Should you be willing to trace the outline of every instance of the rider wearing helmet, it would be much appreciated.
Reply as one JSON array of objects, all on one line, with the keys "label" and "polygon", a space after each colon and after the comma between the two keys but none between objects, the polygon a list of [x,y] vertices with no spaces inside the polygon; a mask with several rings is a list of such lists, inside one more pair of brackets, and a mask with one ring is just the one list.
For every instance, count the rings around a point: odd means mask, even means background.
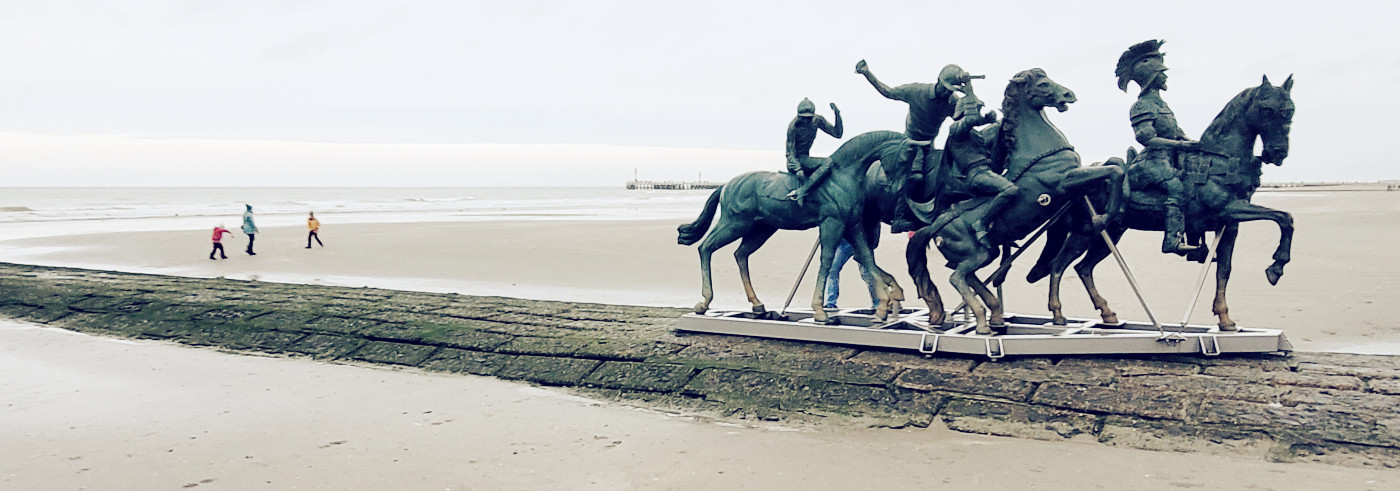
[{"label": "rider wearing helmet", "polygon": [[[1020,188],[999,173],[1004,169],[994,168],[995,164],[991,156],[991,147],[998,131],[996,111],[982,113],[983,103],[974,93],[971,84],[966,84],[962,90],[964,95],[958,102],[945,146],[947,157],[954,173],[953,178],[961,183],[961,190],[974,196],[991,196],[986,214],[979,220],[973,221],[971,225],[978,240],[986,243],[987,225],[996,221],[1014,199]],[[988,124],[993,124],[981,130],[976,127]]]},{"label": "rider wearing helmet", "polygon": [[[856,67],[856,72],[864,76],[883,97],[907,103],[909,110],[906,120],[906,134],[911,140],[931,142],[938,134],[944,121],[952,116],[959,98],[956,94],[972,79],[984,77],[970,75],[957,65],[949,64],[941,70],[937,83],[910,83],[891,88],[881,82],[871,73],[865,60],[860,60]],[[932,171],[937,162],[931,162],[931,153],[922,151],[916,156],[908,179],[900,185],[893,218],[891,222],[892,232],[898,233],[915,229],[918,223],[907,203],[910,189],[922,180],[925,172]]]},{"label": "rider wearing helmet", "polygon": [[1119,88],[1126,92],[1129,81],[1136,82],[1142,90],[1131,108],[1130,117],[1136,140],[1146,148],[1135,165],[1129,168],[1129,178],[1133,185],[1146,187],[1159,186],[1166,191],[1166,216],[1162,249],[1164,253],[1184,254],[1198,248],[1185,243],[1185,215],[1187,193],[1180,177],[1177,155],[1179,150],[1193,150],[1199,147],[1199,142],[1191,140],[1178,125],[1173,112],[1161,97],[1159,92],[1166,90],[1167,68],[1164,64],[1164,54],[1158,50],[1164,41],[1150,40],[1132,46],[1120,56],[1116,70]]},{"label": "rider wearing helmet", "polygon": [[830,170],[830,158],[811,157],[809,153],[819,129],[831,136],[838,139],[842,137],[843,129],[840,111],[834,103],[829,104],[835,114],[835,123],[830,125],[824,117],[815,114],[815,105],[810,99],[804,98],[798,105],[797,114],[788,127],[786,141],[787,170],[792,173],[805,176],[805,181],[799,188],[786,195],[790,199],[795,199],[801,204],[810,190],[820,182]]}]

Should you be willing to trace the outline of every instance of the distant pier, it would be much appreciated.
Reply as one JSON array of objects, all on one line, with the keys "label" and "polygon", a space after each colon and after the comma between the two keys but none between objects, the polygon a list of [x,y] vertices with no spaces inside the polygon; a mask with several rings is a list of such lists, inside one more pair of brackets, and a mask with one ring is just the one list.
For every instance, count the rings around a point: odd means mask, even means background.
[{"label": "distant pier", "polygon": [[721,187],[724,183],[705,181],[659,181],[631,180],[626,183],[626,189],[633,190],[692,190],[715,189]]}]

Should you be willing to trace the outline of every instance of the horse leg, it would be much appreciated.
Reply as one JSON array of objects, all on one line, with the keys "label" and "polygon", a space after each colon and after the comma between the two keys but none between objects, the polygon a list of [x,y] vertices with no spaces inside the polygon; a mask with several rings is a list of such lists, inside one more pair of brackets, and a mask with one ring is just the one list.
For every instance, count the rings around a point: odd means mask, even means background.
[{"label": "horse leg", "polygon": [[1226,302],[1226,290],[1231,272],[1234,248],[1238,234],[1238,224],[1230,224],[1225,229],[1224,236],[1220,239],[1216,254],[1216,290],[1212,308],[1213,313],[1218,316],[1218,324],[1221,331],[1234,331],[1238,329],[1235,323],[1230,319],[1228,306]]},{"label": "horse leg", "polygon": [[707,311],[709,305],[713,298],[711,271],[711,259],[714,252],[740,238],[745,231],[741,229],[746,225],[720,218],[719,222],[703,240],[698,248],[702,278],[702,301],[696,304],[694,311],[698,314],[702,314]]},{"label": "horse leg", "polygon": [[1273,256],[1274,261],[1266,270],[1266,276],[1271,285],[1276,285],[1283,274],[1284,266],[1290,261],[1291,251],[1291,242],[1294,230],[1293,219],[1289,213],[1257,205],[1244,201],[1235,201],[1228,204],[1222,211],[1222,215],[1225,219],[1236,223],[1249,221],[1266,220],[1274,221],[1280,229],[1280,240]]},{"label": "horse leg", "polygon": [[827,324],[830,319],[824,308],[825,300],[825,286],[833,261],[835,253],[843,234],[844,224],[835,218],[828,217],[823,220],[819,227],[819,240],[821,247],[821,252],[816,284],[812,299],[812,305],[814,313],[813,320],[818,323]]},{"label": "horse leg", "polygon": [[[1094,186],[1102,186],[1105,193],[1104,210],[1098,210],[1106,219],[1116,215],[1121,202],[1124,173],[1123,168],[1112,165],[1105,166],[1083,167],[1069,171],[1061,182],[1062,189],[1068,194],[1067,198],[1076,199],[1083,195],[1088,195],[1094,191]],[[1112,220],[1104,220],[1104,223],[1096,223],[1095,230],[1100,225]]]},{"label": "horse leg", "polygon": [[[870,272],[876,281],[875,290],[879,304],[875,311],[875,316],[882,321],[887,318],[893,303],[892,296],[888,289],[898,290],[898,286],[894,284],[894,278],[876,265],[874,259],[873,254],[863,232],[857,229],[853,229],[845,235],[845,239],[851,242],[855,256],[856,261]],[[902,291],[899,296],[902,298]]]},{"label": "horse leg", "polygon": [[[1110,308],[1107,301],[1099,292],[1096,287],[1093,272],[1097,265],[1111,254],[1111,250],[1101,241],[1095,240],[1080,236],[1075,240],[1087,240],[1091,241],[1083,258],[1075,265],[1075,269],[1094,306],[1099,311],[1103,324],[1118,324],[1119,322],[1115,312]],[[1110,231],[1111,239],[1116,243],[1120,240],[1126,229],[1120,229]]]},{"label": "horse leg", "polygon": [[739,270],[741,279],[746,295],[752,306],[752,311],[756,313],[762,313],[766,312],[764,305],[758,300],[750,279],[748,257],[763,245],[776,232],[777,228],[765,225],[763,226],[755,226],[753,230],[746,234],[734,254]]},{"label": "horse leg", "polygon": [[[1087,247],[1077,237],[1067,233],[1057,241],[1047,241],[1046,248],[1050,247],[1054,243],[1059,243],[1059,248],[1044,267],[1048,270],[1049,285],[1048,292],[1049,297],[1047,306],[1052,315],[1054,325],[1067,325],[1067,320],[1062,311],[1061,292],[1061,284],[1064,274],[1071,262],[1083,253]],[[1051,250],[1043,250],[1042,254],[1049,254]],[[1037,267],[1041,267],[1038,262]]]},{"label": "horse leg", "polygon": [[[984,282],[976,278],[974,274],[970,274],[966,277],[969,279],[969,284],[975,293],[980,297],[989,313],[988,328],[994,332],[1004,334],[1006,328],[1004,318],[1004,310],[1000,298],[996,296],[994,292],[989,289]],[[980,330],[978,334],[983,334]]]},{"label": "horse leg", "polygon": [[938,326],[944,322],[946,313],[939,293],[932,279],[927,265],[928,247],[933,235],[931,227],[924,227],[915,233],[906,246],[906,261],[910,276],[914,280],[918,296],[928,305],[931,325]]},{"label": "horse leg", "polygon": [[993,334],[987,322],[987,312],[981,301],[970,284],[968,278],[976,270],[975,263],[965,261],[959,263],[950,277],[950,281],[962,297],[967,306],[973,313],[976,324],[976,333],[985,335]]}]

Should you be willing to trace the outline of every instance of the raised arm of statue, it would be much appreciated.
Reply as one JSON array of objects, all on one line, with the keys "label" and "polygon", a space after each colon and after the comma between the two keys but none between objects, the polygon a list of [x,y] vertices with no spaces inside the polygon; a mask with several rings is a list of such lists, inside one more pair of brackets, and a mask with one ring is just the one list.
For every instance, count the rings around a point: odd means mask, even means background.
[{"label": "raised arm of statue", "polygon": [[797,158],[796,149],[797,132],[796,123],[796,119],[789,125],[786,137],[786,152],[787,168],[789,172],[796,173],[800,170],[800,163]]},{"label": "raised arm of statue", "polygon": [[860,60],[856,66],[856,73],[863,75],[872,86],[883,96],[892,99],[896,99],[888,86],[878,80],[869,69],[865,60]]},{"label": "raised arm of statue", "polygon": [[830,106],[833,110],[835,115],[834,117],[835,121],[834,126],[829,123],[823,118],[818,117],[818,126],[821,130],[834,138],[841,139],[843,134],[843,125],[840,111],[834,103],[831,103]]}]

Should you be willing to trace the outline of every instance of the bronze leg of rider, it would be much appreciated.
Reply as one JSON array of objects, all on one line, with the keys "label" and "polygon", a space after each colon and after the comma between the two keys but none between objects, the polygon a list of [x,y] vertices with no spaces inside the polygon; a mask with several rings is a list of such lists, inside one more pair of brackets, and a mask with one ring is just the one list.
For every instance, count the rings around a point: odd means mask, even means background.
[{"label": "bronze leg of rider", "polygon": [[980,167],[969,174],[968,179],[969,190],[976,195],[993,195],[988,204],[988,210],[982,220],[974,220],[972,224],[977,240],[991,246],[986,237],[988,232],[985,227],[985,223],[993,223],[1004,213],[1006,209],[1014,200],[1019,188],[1013,183],[1002,176],[994,173],[986,166],[978,166]]}]

